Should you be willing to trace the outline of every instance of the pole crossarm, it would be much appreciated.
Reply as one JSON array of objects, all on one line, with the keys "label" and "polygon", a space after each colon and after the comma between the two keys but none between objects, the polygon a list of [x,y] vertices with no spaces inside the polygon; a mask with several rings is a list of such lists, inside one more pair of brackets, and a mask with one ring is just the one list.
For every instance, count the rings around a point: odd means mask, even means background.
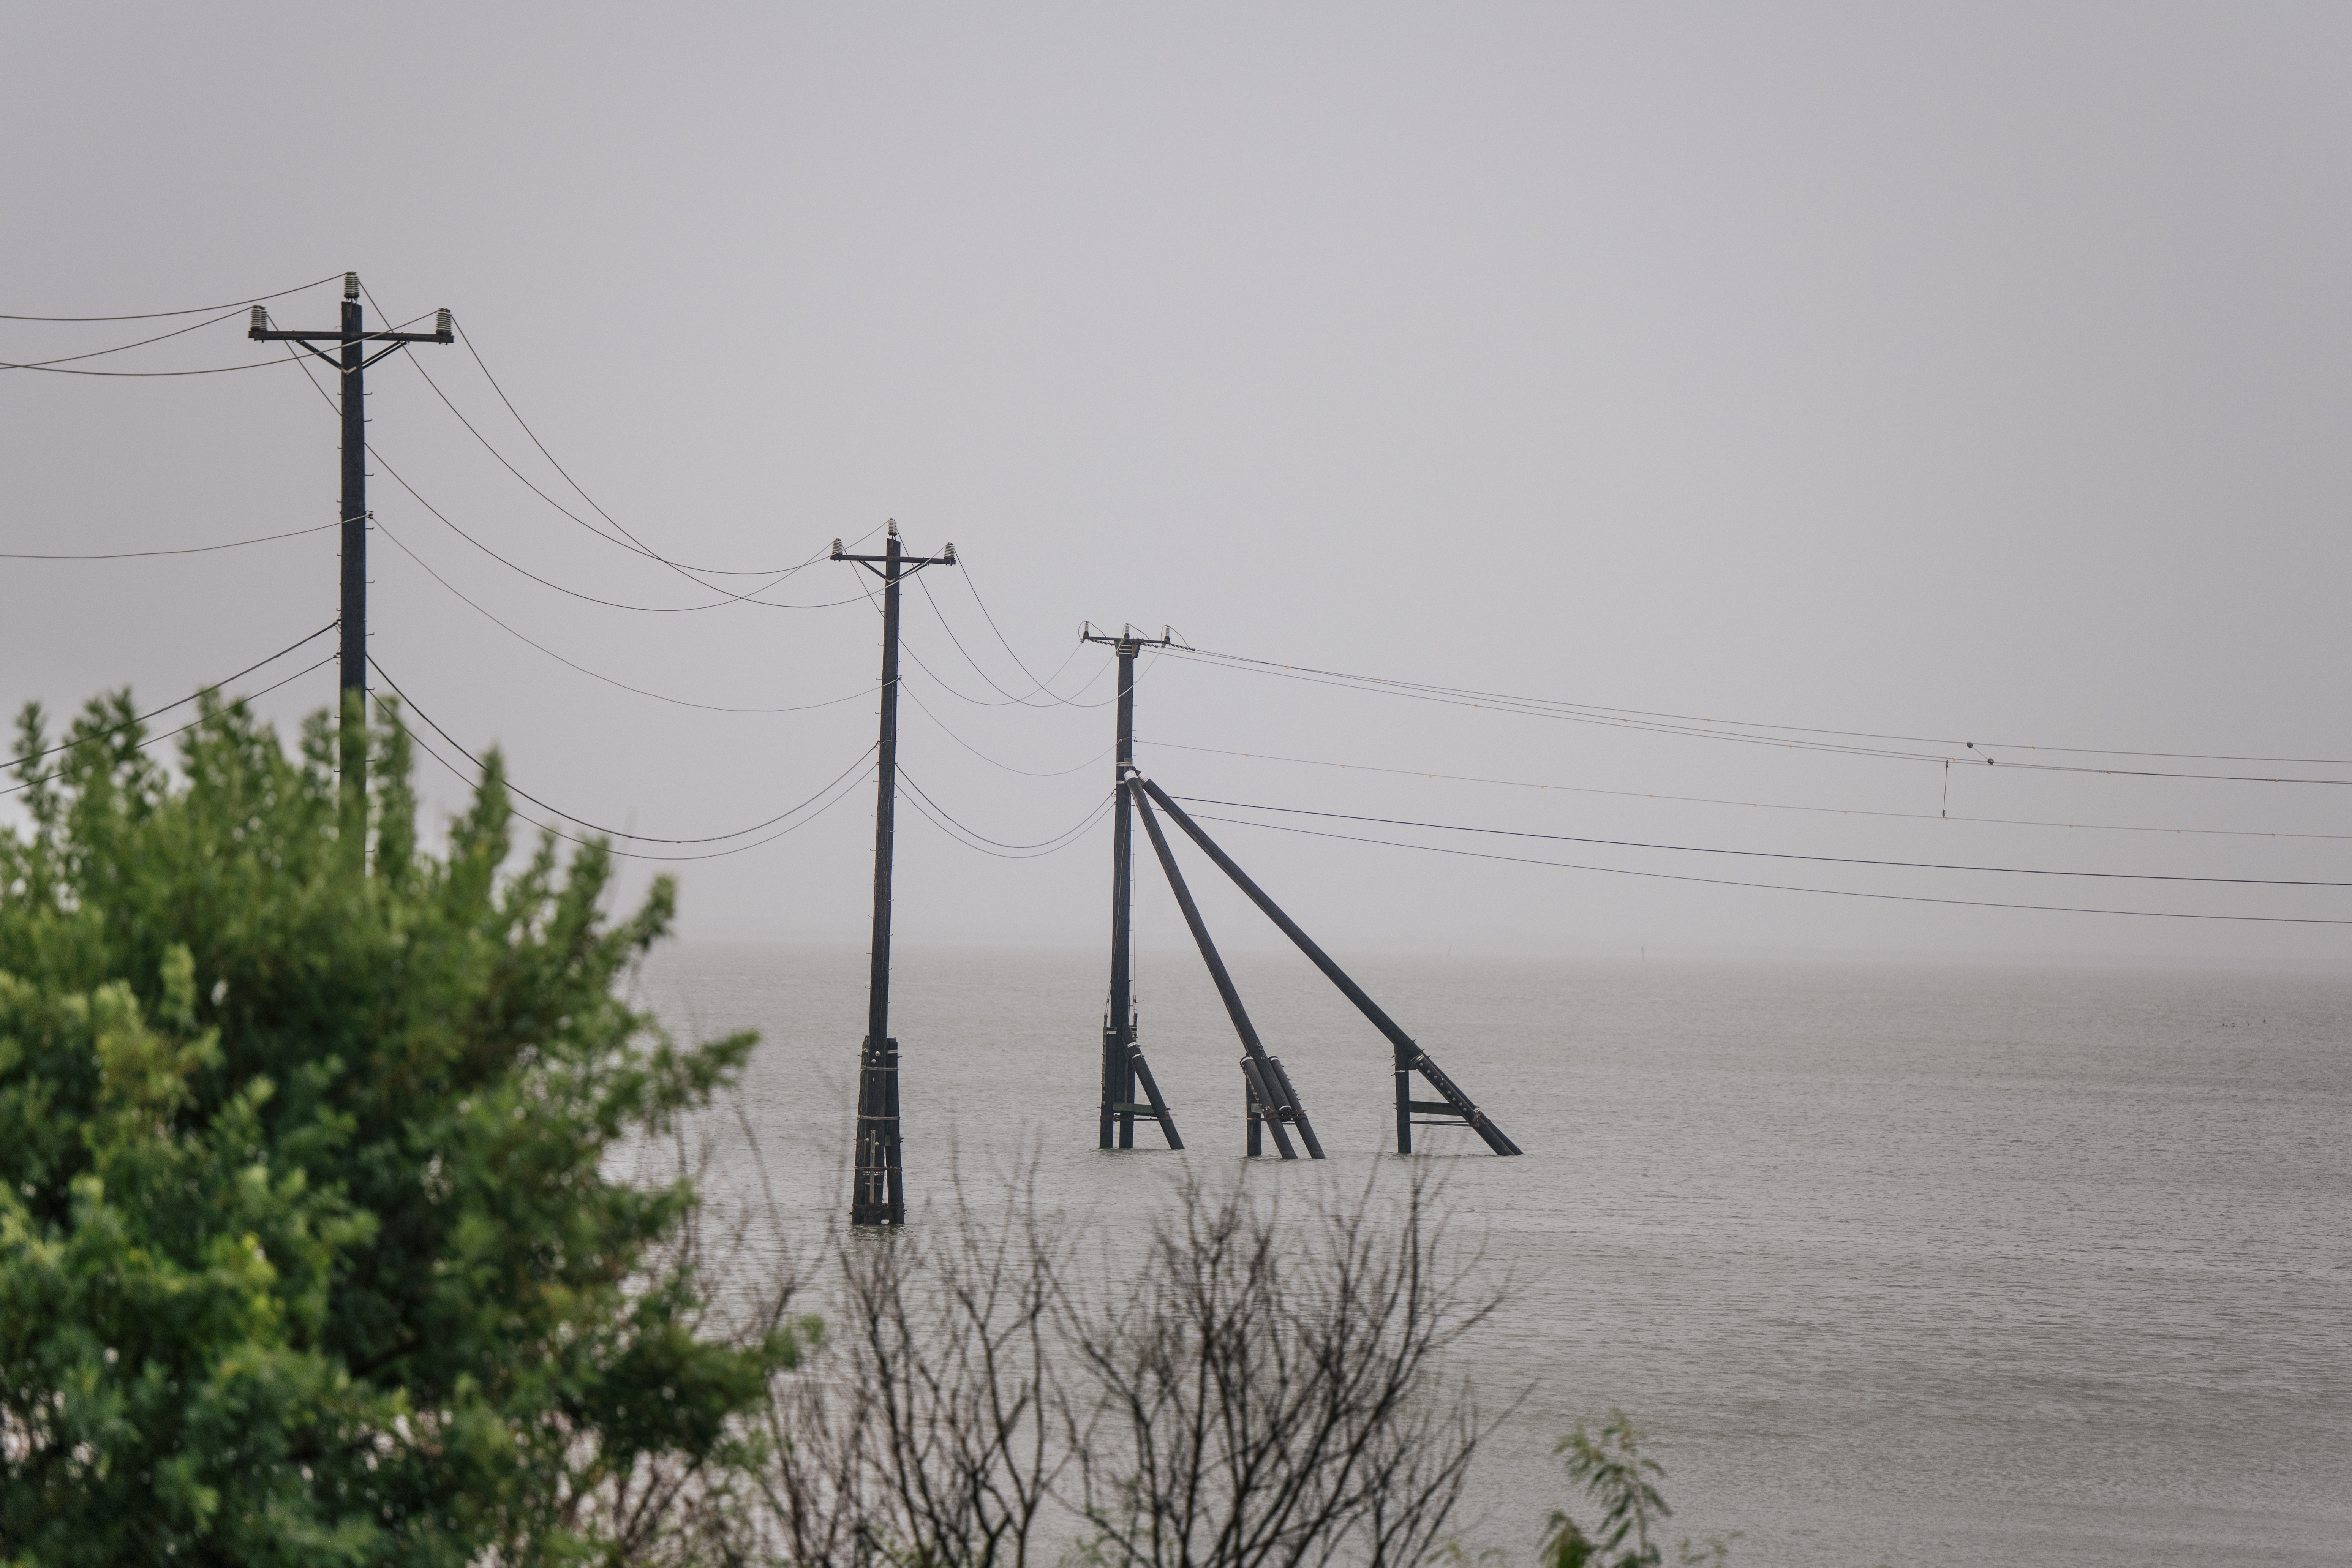
[{"label": "pole crossarm", "polygon": [[[1397,1082],[1396,1110],[1399,1153],[1411,1152],[1411,1114],[1414,1110],[1444,1111],[1476,1131],[1497,1155],[1517,1155],[1523,1152],[1441,1070],[1428,1054],[1399,1026],[1159,786],[1139,772],[1129,775],[1129,786],[1155,801],[1226,875],[1277,926],[1392,1045]],[[1442,1105],[1411,1100],[1406,1077],[1416,1070],[1443,1096]],[[1157,846],[1160,837],[1147,807],[1145,816]]]},{"label": "pole crossarm", "polygon": [[369,331],[359,333],[348,340],[339,332],[257,330],[249,331],[248,337],[256,341],[283,341],[339,342],[352,341],[366,342],[385,342],[397,343],[429,342],[446,344],[454,342],[454,336],[447,331],[423,333]]},{"label": "pole crossarm", "polygon": [[1130,625],[1125,626],[1118,635],[1097,631],[1089,621],[1082,624],[1081,642],[1110,646],[1131,652],[1149,647],[1176,647],[1191,651],[1191,645],[1169,626],[1164,626],[1159,637],[1144,637]]},{"label": "pole crossarm", "polygon": [[[343,328],[329,331],[283,330],[272,327],[265,307],[257,305],[253,309],[247,337],[254,342],[295,342],[346,375],[364,369],[413,343],[425,342],[447,345],[455,342],[453,313],[446,307],[437,310],[436,331],[428,333],[377,331],[370,331],[350,330],[356,322],[356,306],[352,307],[353,322]],[[337,360],[320,351],[318,344],[343,345],[382,342],[389,345],[354,363]]]},{"label": "pole crossarm", "polygon": [[942,555],[938,557],[915,557],[896,552],[896,533],[893,522],[891,552],[883,554],[858,554],[845,552],[838,537],[833,541],[828,559],[860,564],[878,578],[889,582],[891,563],[896,563],[898,581],[902,582],[925,567],[935,565],[959,565],[954,544],[950,542],[944,546]]}]

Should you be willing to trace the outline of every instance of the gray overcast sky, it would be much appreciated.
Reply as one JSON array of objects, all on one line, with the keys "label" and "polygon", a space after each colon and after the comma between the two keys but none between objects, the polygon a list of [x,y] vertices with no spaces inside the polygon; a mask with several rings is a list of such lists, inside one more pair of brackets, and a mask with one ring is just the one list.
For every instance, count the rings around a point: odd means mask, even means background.
[{"label": "gray overcast sky", "polygon": [[[796,560],[896,515],[918,550],[953,539],[970,567],[909,590],[904,760],[916,783],[990,838],[1039,841],[1077,823],[1108,788],[1108,707],[1003,706],[940,620],[1002,688],[1027,691],[971,592],[1039,676],[1061,665],[1082,619],[1172,625],[1202,649],[1642,710],[1939,738],[2316,758],[2352,758],[2345,696],[2352,18],[2340,5],[1916,6],[62,7],[11,10],[0,310],[105,315],[238,300],[353,267],[394,319],[449,305],[538,437],[613,517],[675,559],[727,567]],[[877,622],[849,568],[819,562],[767,595],[830,608],[630,613],[562,595],[499,563],[394,484],[386,464],[480,545],[578,593],[664,607],[716,596],[560,516],[498,465],[419,377],[420,366],[516,467],[587,517],[457,346],[372,371],[373,651],[422,707],[468,745],[502,744],[520,786],[588,819],[669,837],[731,830],[807,796],[870,742]],[[1840,857],[2352,881],[2352,839],[2195,836],[1831,815],[1463,784],[1217,755],[1243,752],[1631,793],[1925,815],[1943,808],[1940,766],[1639,732],[1414,701],[1164,659],[1139,684],[1145,766],[1180,794],[1591,837]],[[1469,952],[1937,952],[2341,966],[2352,928],[2205,924],[1830,899],[1463,859],[1232,827],[1234,852],[1333,945]],[[291,366],[172,380],[0,373],[8,551],[154,550],[299,529],[336,515],[336,421]],[[125,681],[157,701],[241,668],[334,614],[333,531],[208,555],[110,563],[0,562],[0,700],[64,706]],[[1099,942],[1108,829],[1042,859],[988,858],[901,814],[901,941]],[[765,848],[680,867],[688,935],[864,942],[872,802],[865,794]],[[2352,788],[2167,781],[1955,769],[1954,816],[2352,836]],[[1906,871],[1487,839],[1476,848],[1680,874],[2002,901],[2352,917],[2352,894]],[[259,359],[238,318],[90,366],[191,368]],[[0,326],[12,362],[111,347],[173,322]],[[767,717],[682,709],[601,684],[502,630],[452,590],[568,659],[631,685],[720,706],[835,705]],[[331,697],[331,666],[261,700],[287,725]],[[332,286],[272,303],[281,324],[331,324]],[[1223,892],[1205,901],[1231,945],[1271,940]],[[1099,703],[1110,684],[1088,648],[1054,687]],[[1181,940],[1164,890],[1145,884],[1143,940]]]}]

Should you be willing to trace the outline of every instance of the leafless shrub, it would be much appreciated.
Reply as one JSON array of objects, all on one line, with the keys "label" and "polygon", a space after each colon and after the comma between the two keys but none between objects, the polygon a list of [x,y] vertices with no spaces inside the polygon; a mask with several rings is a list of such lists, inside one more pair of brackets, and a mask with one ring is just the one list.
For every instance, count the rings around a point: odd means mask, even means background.
[{"label": "leafless shrub", "polygon": [[[608,1477],[592,1505],[622,1562],[792,1564],[810,1568],[1023,1568],[1034,1563],[1118,1568],[1401,1568],[1426,1561],[1443,1540],[1485,1427],[1446,1354],[1497,1305],[1441,1239],[1442,1211],[1427,1172],[1369,1183],[1350,1199],[1307,1211],[1255,1195],[1248,1183],[1185,1178],[1136,1247],[1042,1210],[1032,1162],[978,1198],[960,1178],[950,1198],[897,1234],[834,1229],[822,1254],[797,1268],[826,1318],[824,1333],[724,1450],[701,1464]],[[719,1225],[702,1215],[681,1237],[721,1279],[782,1256],[783,1215],[747,1201]],[[793,1280],[770,1278],[716,1292],[709,1310],[731,1333],[771,1333],[800,1322]],[[678,1155],[700,1173],[709,1152]]]},{"label": "leafless shrub", "polygon": [[1081,1513],[1094,1532],[1087,1554],[1121,1568],[1284,1568],[1341,1562],[1381,1567],[1422,1563],[1441,1541],[1483,1431],[1466,1389],[1444,1383],[1444,1354],[1496,1309],[1496,1299],[1472,1287],[1464,1264],[1446,1265],[1436,1241],[1431,1184],[1418,1173],[1393,1203],[1370,1182],[1354,1205],[1309,1216],[1292,1216],[1238,1185],[1215,1192],[1188,1181],[1174,1213],[1158,1226],[1141,1275],[1101,1313],[1076,1312],[1067,1326],[1094,1385],[1072,1412]]},{"label": "leafless shrub", "polygon": [[850,1233],[838,1237],[839,1313],[827,1355],[781,1387],[772,1410],[767,1493],[778,1536],[790,1561],[813,1567],[884,1560],[953,1568],[1019,1568],[1028,1563],[1070,1456],[1062,1439],[1065,1397],[1055,1353],[1064,1337],[1063,1283],[1071,1251],[1039,1218],[1032,1171],[1014,1182],[994,1211],[975,1210],[960,1179],[952,1214],[926,1215],[903,1234]]}]

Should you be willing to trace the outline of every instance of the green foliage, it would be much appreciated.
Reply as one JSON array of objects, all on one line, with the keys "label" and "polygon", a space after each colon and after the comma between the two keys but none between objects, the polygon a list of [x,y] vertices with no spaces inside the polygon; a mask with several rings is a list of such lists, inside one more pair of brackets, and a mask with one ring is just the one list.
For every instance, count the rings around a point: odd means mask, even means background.
[{"label": "green foliage", "polygon": [[[1566,1455],[1567,1472],[1601,1510],[1600,1521],[1591,1536],[1564,1511],[1555,1511],[1540,1558],[1543,1568],[1658,1568],[1664,1562],[1661,1546],[1652,1539],[1652,1525],[1672,1514],[1651,1478],[1664,1476],[1662,1467],[1640,1453],[1640,1436],[1624,1412],[1612,1408],[1596,1436],[1580,1425],[1558,1445],[1554,1452]],[[1728,1562],[1729,1538],[1712,1538],[1696,1547],[1687,1538],[1679,1542],[1677,1560],[1682,1568]]]},{"label": "green foliage", "polygon": [[551,837],[509,871],[509,809],[496,754],[441,858],[419,848],[407,736],[393,712],[373,728],[373,867],[359,866],[337,798],[332,729],[314,719],[296,756],[241,709],[210,703],[184,744],[180,782],[146,756],[127,692],[93,704],[51,758],[37,708],[23,716],[17,750],[30,829],[0,832],[0,1563],[320,1564],[565,1561],[618,1555],[611,1500],[650,1466],[673,1475],[730,1451],[734,1421],[796,1352],[789,1332],[730,1346],[698,1333],[697,1278],[671,1242],[695,1203],[686,1184],[647,1191],[604,1179],[606,1155],[667,1129],[732,1079],[753,1044],[750,1036],[680,1048],[620,1000],[615,983],[670,923],[675,894],[666,880],[626,919],[606,920],[610,857],[589,845],[561,866]]}]

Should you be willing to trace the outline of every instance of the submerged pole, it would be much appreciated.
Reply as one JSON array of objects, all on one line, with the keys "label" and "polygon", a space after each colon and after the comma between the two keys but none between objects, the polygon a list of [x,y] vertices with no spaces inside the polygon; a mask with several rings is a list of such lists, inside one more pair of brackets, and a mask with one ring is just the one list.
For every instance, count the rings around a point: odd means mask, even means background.
[{"label": "submerged pole", "polygon": [[1136,644],[1124,637],[1116,645],[1118,674],[1114,784],[1113,889],[1111,970],[1103,1038],[1101,1123],[1098,1146],[1103,1149],[1133,1147],[1133,1111],[1119,1111],[1118,1106],[1133,1104],[1135,1078],[1131,1047],[1135,1040],[1131,984],[1131,903],[1132,805],[1120,782],[1132,764],[1135,658]]},{"label": "submerged pole", "polygon": [[854,1225],[903,1225],[904,1212],[901,1131],[897,1101],[898,1044],[888,1037],[899,620],[902,545],[892,521],[885,551],[883,633],[868,1029],[861,1049],[861,1076],[852,1213]]},{"label": "submerged pole", "polygon": [[[1139,1038],[1132,988],[1132,804],[1121,782],[1133,768],[1136,659],[1142,647],[1171,646],[1174,637],[1167,630],[1158,638],[1142,637],[1130,624],[1115,636],[1095,632],[1090,622],[1081,632],[1081,640],[1113,646],[1118,668],[1116,744],[1114,750],[1114,816],[1110,979],[1102,1031],[1098,1149],[1133,1149],[1137,1117],[1145,1114],[1156,1120],[1171,1151],[1185,1147],[1148,1063]],[[1139,1085],[1146,1098],[1139,1103],[1136,1091]]]},{"label": "submerged pole", "polygon": [[883,625],[868,1028],[861,1046],[851,1224],[901,1226],[905,1219],[898,1045],[888,1033],[901,583],[928,565],[957,565],[955,548],[950,542],[937,558],[905,556],[895,520],[889,520],[884,555],[846,554],[839,539],[833,541],[831,560],[854,563],[881,578],[884,585]]}]

